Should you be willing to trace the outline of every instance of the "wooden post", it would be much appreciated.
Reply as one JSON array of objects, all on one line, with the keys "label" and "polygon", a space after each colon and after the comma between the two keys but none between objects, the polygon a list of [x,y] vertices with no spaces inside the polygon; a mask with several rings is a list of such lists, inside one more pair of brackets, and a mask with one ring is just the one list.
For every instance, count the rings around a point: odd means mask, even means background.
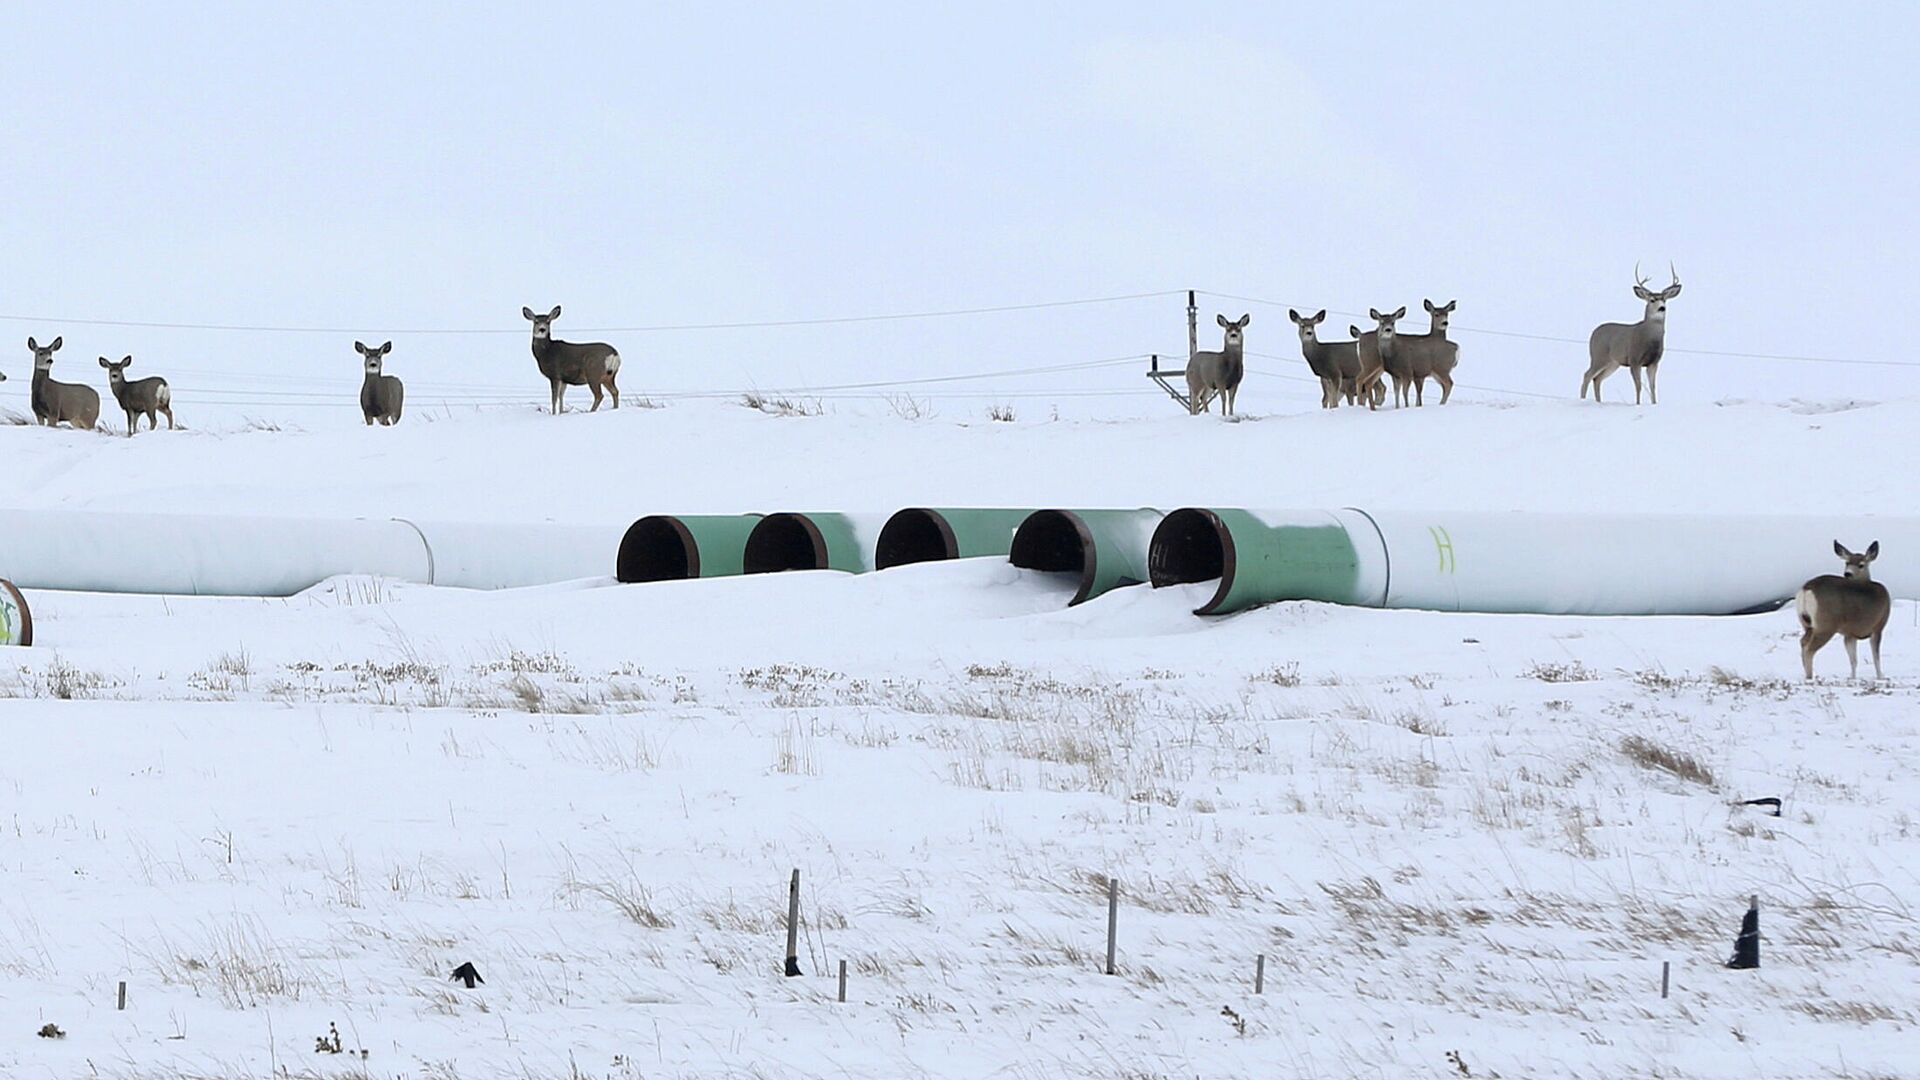
[{"label": "wooden post", "polygon": [[1670,979],[1670,961],[1663,961],[1662,967],[1661,996],[1665,1000],[1669,995]]},{"label": "wooden post", "polygon": [[127,989],[127,985],[125,981],[119,981],[117,991],[117,1010],[124,1011],[126,1006]]},{"label": "wooden post", "polygon": [[841,1004],[847,1001],[847,963],[844,959],[839,961],[838,972],[838,1000]]},{"label": "wooden post", "polygon": [[1197,352],[1197,311],[1196,294],[1194,290],[1188,290],[1187,318],[1189,331],[1189,365]]},{"label": "wooden post", "polygon": [[1265,958],[1264,954],[1258,954],[1256,960],[1255,986],[1254,991],[1256,995],[1264,993],[1264,970]]},{"label": "wooden post", "polygon": [[786,951],[784,973],[785,977],[796,977],[802,974],[797,960],[798,931],[800,908],[800,871],[796,868],[792,873],[790,885]]},{"label": "wooden post", "polygon": [[1117,878],[1109,877],[1109,911],[1107,941],[1105,975],[1116,975],[1115,959],[1117,934],[1118,886]]}]

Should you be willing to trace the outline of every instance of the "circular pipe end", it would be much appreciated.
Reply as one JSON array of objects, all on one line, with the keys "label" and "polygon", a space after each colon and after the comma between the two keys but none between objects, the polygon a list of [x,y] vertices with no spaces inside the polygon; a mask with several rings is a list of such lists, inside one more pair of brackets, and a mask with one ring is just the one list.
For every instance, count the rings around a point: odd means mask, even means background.
[{"label": "circular pipe end", "polygon": [[805,515],[797,513],[775,513],[765,517],[750,531],[743,554],[743,573],[751,574],[797,570],[819,570],[828,568],[828,549],[818,526]]},{"label": "circular pipe end", "polygon": [[1078,515],[1066,510],[1049,509],[1037,511],[1027,516],[1016,530],[1009,552],[1009,560],[1016,568],[1074,574],[1079,576],[1079,588],[1067,606],[1077,605],[1087,599],[1094,585],[1097,565],[1097,548],[1090,531]]},{"label": "circular pipe end", "polygon": [[1149,578],[1154,588],[1218,580],[1219,584],[1213,597],[1205,604],[1195,610],[1195,614],[1210,614],[1221,606],[1232,588],[1235,569],[1235,547],[1229,530],[1218,514],[1204,508],[1182,508],[1169,513],[1156,528],[1149,546]]},{"label": "circular pipe end", "polygon": [[950,523],[937,511],[924,508],[908,508],[895,513],[885,523],[877,539],[875,565],[878,570],[915,563],[956,559],[959,554],[958,544]]},{"label": "circular pipe end", "polygon": [[667,515],[654,515],[636,521],[624,534],[618,549],[616,579],[623,583],[634,583],[695,578],[701,575],[698,546],[689,529],[679,518]]},{"label": "circular pipe end", "polygon": [[[33,642],[33,624],[30,610],[24,596],[10,581],[0,578],[0,603],[5,603],[17,613],[17,624],[8,628],[8,633],[16,638],[19,646],[31,646]],[[0,639],[0,646],[9,643],[3,639]]]}]

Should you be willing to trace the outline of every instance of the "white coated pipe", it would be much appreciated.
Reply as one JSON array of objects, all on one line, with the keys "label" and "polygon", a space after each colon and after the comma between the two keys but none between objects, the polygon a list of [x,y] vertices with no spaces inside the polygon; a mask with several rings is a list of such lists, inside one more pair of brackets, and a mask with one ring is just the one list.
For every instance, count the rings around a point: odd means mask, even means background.
[{"label": "white coated pipe", "polygon": [[483,589],[518,587],[612,574],[622,527],[416,522],[394,519],[303,519],[78,511],[0,510],[0,572],[24,589],[191,595],[287,596],[341,574],[372,575],[419,583]]}]

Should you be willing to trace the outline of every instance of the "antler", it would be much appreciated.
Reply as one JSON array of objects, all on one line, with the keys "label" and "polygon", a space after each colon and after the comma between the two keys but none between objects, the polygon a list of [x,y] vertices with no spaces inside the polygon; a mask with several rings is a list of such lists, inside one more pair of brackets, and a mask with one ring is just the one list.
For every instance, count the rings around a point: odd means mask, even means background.
[{"label": "antler", "polygon": [[1641,274],[1638,261],[1636,261],[1634,273],[1636,281],[1636,286],[1643,288],[1647,285],[1648,279]]},{"label": "antler", "polygon": [[1680,284],[1674,265],[1670,260],[1670,287]]}]

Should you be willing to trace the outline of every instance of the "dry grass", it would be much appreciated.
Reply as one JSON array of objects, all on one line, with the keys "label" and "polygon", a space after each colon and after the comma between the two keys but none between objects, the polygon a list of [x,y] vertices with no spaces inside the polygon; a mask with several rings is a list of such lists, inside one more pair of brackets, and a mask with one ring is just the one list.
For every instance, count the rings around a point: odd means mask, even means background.
[{"label": "dry grass", "polygon": [[1629,735],[1622,738],[1619,745],[1621,751],[1629,760],[1643,768],[1667,773],[1680,779],[1712,789],[1717,785],[1711,769],[1690,754],[1656,743],[1641,735]]}]

